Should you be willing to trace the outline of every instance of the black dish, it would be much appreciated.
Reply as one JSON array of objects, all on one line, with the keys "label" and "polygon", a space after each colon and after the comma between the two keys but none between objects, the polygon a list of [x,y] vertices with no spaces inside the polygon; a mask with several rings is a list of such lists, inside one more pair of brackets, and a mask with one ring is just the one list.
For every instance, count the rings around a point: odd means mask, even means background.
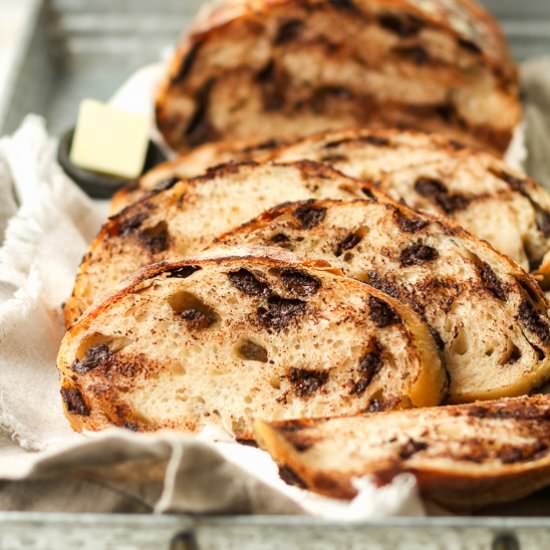
[{"label": "black dish", "polygon": [[[60,139],[57,158],[59,163],[67,175],[72,179],[90,196],[94,198],[105,199],[109,198],[118,190],[126,185],[130,184],[131,180],[124,179],[97,172],[86,170],[78,167],[73,164],[70,159],[70,152],[75,129],[71,127]],[[143,173],[147,172],[155,166],[168,160],[158,145],[150,139],[144,165]]]}]

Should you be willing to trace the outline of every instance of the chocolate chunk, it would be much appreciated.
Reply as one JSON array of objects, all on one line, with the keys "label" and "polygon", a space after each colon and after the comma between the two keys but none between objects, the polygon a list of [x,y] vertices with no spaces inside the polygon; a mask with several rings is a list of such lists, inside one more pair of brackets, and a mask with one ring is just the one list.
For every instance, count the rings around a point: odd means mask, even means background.
[{"label": "chocolate chunk", "polygon": [[282,330],[288,326],[294,319],[304,314],[306,310],[306,303],[297,299],[288,299],[282,298],[276,295],[272,295],[268,300],[268,307],[260,307],[257,311],[258,319],[261,324],[268,329],[278,330]]},{"label": "chocolate chunk", "polygon": [[537,226],[542,232],[545,238],[550,237],[550,213],[544,210],[540,207],[536,208],[537,212],[537,217],[536,215],[537,222]]},{"label": "chocolate chunk", "polygon": [[190,72],[193,66],[202,44],[198,42],[191,47],[183,59],[182,63],[179,70],[176,75],[172,79],[172,83],[177,84],[181,82],[186,79]]},{"label": "chocolate chunk", "polygon": [[450,214],[467,208],[469,204],[470,200],[463,195],[456,193],[445,195],[444,194],[436,196],[436,201],[438,205],[445,213]]},{"label": "chocolate chunk", "polygon": [[359,11],[357,7],[352,0],[329,0],[329,3],[337,9],[350,11],[357,12]]},{"label": "chocolate chunk", "polygon": [[177,183],[181,180],[178,176],[173,176],[159,182],[154,185],[153,190],[155,192],[160,192],[171,188]]},{"label": "chocolate chunk", "polygon": [[409,215],[405,215],[400,209],[394,209],[394,219],[402,231],[409,233],[414,233],[419,231],[425,228],[430,224],[429,220],[424,220],[415,216]]},{"label": "chocolate chunk", "polygon": [[371,135],[361,136],[346,138],[341,139],[328,142],[322,148],[329,149],[336,148],[345,145],[357,143],[362,143],[371,145],[379,147],[386,147],[391,145],[390,140],[386,138],[381,136]]},{"label": "chocolate chunk", "polygon": [[460,37],[459,37],[457,41],[460,47],[472,53],[479,54],[483,53],[480,47],[477,43],[476,43],[470,40]]},{"label": "chocolate chunk", "polygon": [[307,229],[311,229],[318,225],[325,219],[326,215],[326,208],[322,207],[316,207],[305,204],[299,207],[295,210],[293,214],[296,219],[300,221],[302,228]]},{"label": "chocolate chunk", "polygon": [[448,193],[448,190],[444,183],[439,180],[434,178],[424,177],[419,177],[415,183],[415,191],[419,194],[424,197],[429,198],[436,196],[440,194],[444,194]]},{"label": "chocolate chunk", "polygon": [[274,235],[269,239],[270,242],[283,248],[290,248],[291,244],[291,239],[286,235],[282,233],[278,233]]},{"label": "chocolate chunk", "polygon": [[108,365],[112,358],[112,353],[108,345],[104,344],[99,344],[88,349],[83,360],[75,360],[72,366],[72,370],[80,374],[84,374],[100,366]]},{"label": "chocolate chunk", "polygon": [[375,324],[379,328],[383,328],[401,322],[400,318],[392,308],[387,303],[376,297],[370,295],[369,300],[369,317]]},{"label": "chocolate chunk", "polygon": [[351,99],[354,97],[352,92],[347,88],[340,86],[324,86],[317,88],[310,98],[310,106],[314,113],[320,114],[325,112],[330,109],[331,104],[333,103],[334,99]]},{"label": "chocolate chunk", "polygon": [[278,29],[277,34],[274,40],[274,44],[277,45],[285,44],[285,43],[293,41],[297,38],[304,25],[303,21],[299,19],[290,19],[283,22]]},{"label": "chocolate chunk", "polygon": [[205,307],[200,309],[191,308],[181,311],[180,315],[186,322],[187,327],[191,330],[202,330],[210,327],[217,321],[218,317],[210,308]]},{"label": "chocolate chunk", "polygon": [[409,14],[397,14],[387,12],[389,13],[384,13],[378,16],[378,20],[381,26],[387,30],[404,38],[415,36],[420,31],[423,26],[423,22],[416,16]]},{"label": "chocolate chunk", "polygon": [[411,438],[410,438],[408,442],[402,447],[399,453],[399,457],[403,460],[407,460],[419,452],[426,450],[428,447],[428,443],[421,441],[417,441]]},{"label": "chocolate chunk", "polygon": [[169,236],[166,222],[162,221],[153,227],[144,230],[139,233],[138,238],[141,243],[149,249],[152,254],[157,254],[168,249],[169,243]]},{"label": "chocolate chunk", "polygon": [[443,211],[448,214],[467,208],[470,201],[466,196],[458,193],[450,194],[444,183],[437,179],[426,177],[419,177],[415,183],[415,191],[422,196],[428,198],[432,198]]},{"label": "chocolate chunk", "polygon": [[215,83],[215,79],[211,79],[196,93],[196,99],[197,107],[184,133],[190,146],[192,147],[200,145],[208,141],[214,141],[218,134],[211,124],[208,118],[208,110],[211,92]]},{"label": "chocolate chunk", "polygon": [[241,357],[246,360],[255,361],[265,363],[268,361],[268,355],[267,351],[264,347],[259,345],[252,341],[247,339],[240,344],[238,348],[238,352]]},{"label": "chocolate chunk", "polygon": [[123,236],[128,235],[138,230],[147,218],[147,213],[142,212],[125,219],[119,222],[118,231],[119,235]]},{"label": "chocolate chunk", "polygon": [[364,195],[371,200],[378,202],[377,198],[376,197],[370,188],[366,187],[362,187],[361,190],[361,191],[363,194]]},{"label": "chocolate chunk", "polygon": [[321,281],[317,278],[303,271],[297,269],[290,268],[277,271],[281,278],[284,288],[289,292],[300,297],[307,297],[315,294],[321,289]]},{"label": "chocolate chunk", "polygon": [[263,107],[266,112],[271,112],[279,110],[284,106],[285,100],[284,89],[285,91],[287,77],[283,70],[278,68],[273,58],[256,74],[256,79],[261,85],[262,99]]},{"label": "chocolate chunk", "polygon": [[413,46],[398,46],[394,47],[392,51],[400,57],[410,61],[419,66],[427,64],[430,60],[430,57],[426,49],[421,46],[417,45]]},{"label": "chocolate chunk", "polygon": [[232,285],[245,294],[251,296],[267,296],[270,292],[270,287],[264,282],[258,280],[254,274],[243,268],[242,268],[237,271],[228,273],[228,277]]},{"label": "chocolate chunk", "polygon": [[367,136],[360,137],[360,141],[367,144],[376,146],[381,147],[387,147],[391,145],[390,140],[384,137],[380,136],[372,135]]},{"label": "chocolate chunk", "polygon": [[428,262],[435,261],[439,256],[438,251],[432,247],[423,244],[419,242],[417,242],[402,250],[400,256],[400,262],[403,267],[418,265]]},{"label": "chocolate chunk", "polygon": [[336,257],[340,257],[345,251],[350,250],[356,246],[360,243],[362,239],[361,235],[356,233],[352,233],[347,236],[341,241],[336,245],[335,254]]},{"label": "chocolate chunk", "polygon": [[382,349],[376,340],[372,343],[372,348],[360,360],[358,369],[359,375],[359,379],[353,383],[350,394],[359,396],[363,394],[371,382],[373,378],[383,366]]},{"label": "chocolate chunk", "polygon": [[168,277],[173,278],[180,278],[184,279],[189,277],[198,271],[202,269],[200,266],[187,265],[182,267],[169,269],[167,272],[168,273]]},{"label": "chocolate chunk", "polygon": [[328,380],[330,374],[326,371],[319,371],[296,368],[290,368],[288,375],[289,382],[293,385],[295,394],[302,399],[310,396],[321,388]]},{"label": "chocolate chunk", "polygon": [[253,153],[260,150],[270,150],[279,147],[281,144],[281,142],[275,139],[270,139],[263,142],[253,145],[245,147],[242,150],[243,153]]},{"label": "chocolate chunk", "polygon": [[537,335],[538,338],[546,345],[550,345],[550,329],[547,322],[543,318],[536,310],[529,300],[523,300],[520,305],[517,317],[522,324],[530,331]]},{"label": "chocolate chunk", "polygon": [[341,155],[326,155],[320,158],[321,162],[327,163],[331,163],[346,162],[349,160],[347,156]]},{"label": "chocolate chunk", "polygon": [[453,139],[449,139],[448,142],[448,143],[455,151],[459,151],[465,149],[466,147],[466,145],[460,142]]},{"label": "chocolate chunk", "polygon": [[478,265],[479,274],[484,285],[495,297],[502,301],[506,301],[507,294],[501,282],[491,267],[487,263],[480,261]]},{"label": "chocolate chunk", "polygon": [[68,412],[72,414],[76,414],[82,416],[90,416],[90,409],[86,403],[82,395],[80,390],[77,388],[61,388],[61,396],[67,407]]},{"label": "chocolate chunk", "polygon": [[506,183],[513,191],[519,192],[523,194],[525,192],[525,188],[527,184],[526,180],[522,178],[519,178],[509,173],[502,170],[490,169],[491,173],[496,177],[500,179]]},{"label": "chocolate chunk", "polygon": [[282,480],[286,483],[303,489],[307,489],[307,485],[303,479],[293,470],[287,465],[282,465],[284,466],[279,466],[279,475]]},{"label": "chocolate chunk", "polygon": [[392,281],[382,276],[378,273],[374,271],[369,271],[367,274],[367,283],[377,289],[389,295],[398,300],[402,300],[402,294],[400,288]]},{"label": "chocolate chunk", "polygon": [[511,464],[533,460],[537,460],[547,453],[549,447],[543,442],[536,442],[535,444],[527,447],[523,447],[505,446],[497,451],[497,456],[503,464]]}]

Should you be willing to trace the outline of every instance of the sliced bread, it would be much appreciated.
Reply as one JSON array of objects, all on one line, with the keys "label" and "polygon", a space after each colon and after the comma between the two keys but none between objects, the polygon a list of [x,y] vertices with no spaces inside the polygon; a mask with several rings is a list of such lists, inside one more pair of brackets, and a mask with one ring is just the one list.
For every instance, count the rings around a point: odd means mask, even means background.
[{"label": "sliced bread", "polygon": [[540,395],[466,405],[426,408],[342,418],[255,423],[257,439],[280,465],[283,472],[309,489],[331,497],[348,499],[357,494],[353,479],[369,475],[376,484],[383,486],[402,473],[414,473],[423,496],[453,510],[474,510],[486,505],[520,499],[550,484],[550,395]]},{"label": "sliced bread", "polygon": [[325,260],[350,276],[370,284],[408,304],[428,322],[441,348],[450,379],[449,400],[458,403],[476,400],[520,395],[534,389],[550,378],[550,322],[547,303],[535,279],[509,259],[455,225],[427,215],[420,215],[398,204],[371,200],[341,201],[319,200],[309,202],[307,206],[323,213],[316,224],[305,228],[296,216],[304,204],[282,205],[220,238],[215,246],[222,247],[246,246],[282,248],[304,258]]},{"label": "sliced bread", "polygon": [[168,428],[194,433],[210,423],[225,428],[244,440],[253,438],[252,423],[254,417],[273,419],[351,414],[367,411],[439,404],[445,392],[446,379],[431,332],[412,309],[377,290],[331,271],[324,263],[303,263],[265,257],[232,257],[159,264],[145,268],[141,274],[89,312],[66,333],[58,357],[64,407],[73,429],[100,430],[114,424],[143,432]]},{"label": "sliced bread", "polygon": [[[362,184],[325,166],[303,161],[286,165],[258,165],[254,163],[228,164],[211,170],[205,175],[189,181],[170,181],[167,186],[122,211],[108,220],[84,257],[79,270],[72,295],[65,305],[65,319],[68,327],[77,320],[84,310],[103,294],[110,291],[118,281],[140,268],[156,261],[193,255],[211,243],[216,236],[249,220],[265,210],[283,202],[313,198],[355,198],[363,196]],[[315,212],[304,209],[303,223],[310,226],[315,220]]]}]

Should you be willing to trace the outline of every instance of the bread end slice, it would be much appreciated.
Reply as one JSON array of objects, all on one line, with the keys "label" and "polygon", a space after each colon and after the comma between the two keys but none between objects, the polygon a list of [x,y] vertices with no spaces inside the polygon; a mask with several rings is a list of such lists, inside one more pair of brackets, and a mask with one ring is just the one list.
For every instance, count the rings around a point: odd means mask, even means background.
[{"label": "bread end slice", "polygon": [[406,410],[340,418],[275,422],[255,421],[256,441],[273,456],[276,462],[309,489],[331,497],[349,499],[357,495],[352,480],[367,475],[379,486],[385,485],[402,472],[415,474],[422,496],[453,510],[475,510],[487,505],[515,500],[526,496],[550,484],[550,395],[536,395],[465,405]]}]

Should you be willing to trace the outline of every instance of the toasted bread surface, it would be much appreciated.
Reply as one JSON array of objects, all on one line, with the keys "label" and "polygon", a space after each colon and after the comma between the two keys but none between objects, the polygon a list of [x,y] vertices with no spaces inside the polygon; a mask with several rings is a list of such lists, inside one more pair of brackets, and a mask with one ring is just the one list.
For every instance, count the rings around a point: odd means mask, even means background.
[{"label": "toasted bread surface", "polygon": [[143,432],[167,428],[194,433],[210,423],[222,427],[244,439],[253,438],[252,418],[278,419],[358,413],[363,411],[439,404],[446,390],[446,379],[432,335],[423,321],[409,308],[378,290],[338,274],[321,262],[294,262],[286,258],[233,256],[152,265],[88,313],[66,333],[58,358],[65,412],[74,429],[100,430],[114,424]]},{"label": "toasted bread surface", "polygon": [[347,499],[356,495],[353,478],[369,476],[379,485],[387,484],[397,475],[407,472],[415,475],[422,495],[455,511],[472,510],[491,504],[516,500],[550,484],[550,395],[538,395],[458,406],[436,407],[331,419],[270,422],[258,421],[255,426],[258,441],[286,471],[290,470],[307,488],[328,496]]},{"label": "toasted bread surface", "polygon": [[538,387],[550,378],[550,322],[547,302],[536,280],[511,260],[495,251],[491,246],[469,234],[457,225],[426,215],[420,215],[399,204],[365,199],[350,201],[320,200],[308,202],[308,206],[324,213],[322,219],[313,227],[304,227],[296,220],[296,212],[304,206],[300,203],[279,206],[219,238],[214,246],[231,248],[235,246],[278,247],[304,258],[325,260],[348,275],[376,287],[409,305],[429,323],[441,348],[450,379],[449,400],[456,403],[521,395]]}]

